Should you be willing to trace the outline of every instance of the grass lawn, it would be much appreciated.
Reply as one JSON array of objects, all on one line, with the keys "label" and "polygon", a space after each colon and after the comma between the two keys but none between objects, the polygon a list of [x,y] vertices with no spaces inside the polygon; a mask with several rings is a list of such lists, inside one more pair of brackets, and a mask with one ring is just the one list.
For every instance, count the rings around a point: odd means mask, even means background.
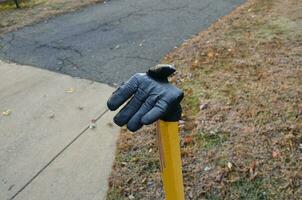
[{"label": "grass lawn", "polygon": [[[294,199],[301,199],[302,195],[302,5],[300,0],[250,0],[244,5],[238,8],[228,16],[224,17],[214,24],[207,30],[200,33],[169,54],[163,59],[162,63],[173,63],[178,67],[178,72],[171,80],[185,91],[185,97],[183,104],[184,111],[181,123],[181,140],[183,169],[186,199]],[[118,143],[115,162],[110,181],[110,189],[106,198],[110,200],[127,199],[164,199],[164,195],[159,170],[159,157],[156,145],[155,126],[149,126],[136,133],[132,133],[122,130]]]}]

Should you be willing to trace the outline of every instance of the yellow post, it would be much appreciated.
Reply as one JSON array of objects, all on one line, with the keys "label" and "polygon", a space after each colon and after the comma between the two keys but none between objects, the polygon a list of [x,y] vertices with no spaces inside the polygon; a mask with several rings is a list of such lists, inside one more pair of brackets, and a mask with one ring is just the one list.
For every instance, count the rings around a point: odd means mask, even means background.
[{"label": "yellow post", "polygon": [[184,200],[184,192],[182,170],[181,158],[180,149],[179,128],[177,122],[166,122],[161,120],[157,122],[157,137],[160,155],[160,161],[162,177],[166,200]]}]

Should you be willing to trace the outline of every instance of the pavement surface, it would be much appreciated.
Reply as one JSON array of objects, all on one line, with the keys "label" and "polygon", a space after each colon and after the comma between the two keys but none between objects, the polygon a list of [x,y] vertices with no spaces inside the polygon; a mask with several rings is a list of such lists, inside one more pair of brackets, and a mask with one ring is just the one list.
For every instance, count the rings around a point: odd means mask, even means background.
[{"label": "pavement surface", "polygon": [[80,79],[32,67],[5,63],[0,60],[0,200],[10,199],[31,200],[47,200],[62,199],[66,200],[85,199],[105,199],[107,187],[107,179],[110,173],[114,157],[116,139],[120,129],[111,123],[114,113],[107,112],[106,101],[115,88],[88,80]]},{"label": "pavement surface", "polygon": [[76,12],[56,17],[33,26],[29,26],[15,32],[9,33],[0,38],[0,58],[18,63],[35,66],[70,75],[110,84],[119,83],[128,79],[130,75],[139,72],[144,72],[148,68],[158,63],[164,55],[187,39],[210,25],[220,17],[227,14],[246,0],[147,0],[112,0],[105,3],[91,6]]}]

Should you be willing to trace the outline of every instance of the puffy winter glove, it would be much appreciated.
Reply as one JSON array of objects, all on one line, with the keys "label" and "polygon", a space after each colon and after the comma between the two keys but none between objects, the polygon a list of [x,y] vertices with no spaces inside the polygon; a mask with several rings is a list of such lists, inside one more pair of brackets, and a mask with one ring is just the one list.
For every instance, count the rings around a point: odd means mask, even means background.
[{"label": "puffy winter glove", "polygon": [[183,97],[183,93],[180,89],[168,83],[167,77],[175,72],[175,68],[169,65],[157,65],[156,67],[152,68],[146,73],[138,73],[133,76],[125,83],[116,90],[108,100],[107,105],[110,110],[116,110],[125,102],[130,98],[130,100],[119,112],[114,118],[115,123],[120,126],[127,124],[128,129],[131,131],[136,131],[144,125],[150,124],[160,119],[167,121],[178,121],[181,116],[181,110],[180,103]]}]

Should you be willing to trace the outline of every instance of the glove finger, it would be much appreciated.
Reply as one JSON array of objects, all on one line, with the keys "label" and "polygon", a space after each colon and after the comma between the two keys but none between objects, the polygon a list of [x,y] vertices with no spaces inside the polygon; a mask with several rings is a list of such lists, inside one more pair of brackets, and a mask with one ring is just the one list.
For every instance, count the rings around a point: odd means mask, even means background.
[{"label": "glove finger", "polygon": [[168,106],[167,102],[162,99],[161,99],[159,100],[158,100],[154,107],[142,117],[141,122],[145,125],[151,124],[156,121],[164,115],[168,108]]},{"label": "glove finger", "polygon": [[139,129],[143,126],[143,123],[141,121],[142,117],[148,112],[152,109],[156,102],[156,96],[151,96],[150,98],[149,96],[139,109],[129,121],[127,125],[127,128],[131,131],[133,132],[138,130]]},{"label": "glove finger", "polygon": [[114,121],[117,125],[122,126],[128,123],[128,122],[139,109],[147,97],[149,95],[143,91],[144,90],[138,89],[136,93],[134,94],[132,98],[119,112],[114,118]]},{"label": "glove finger", "polygon": [[125,102],[137,91],[138,85],[138,81],[135,75],[134,75],[124,84],[117,89],[108,100],[107,103],[108,108],[113,111],[117,109]]}]

